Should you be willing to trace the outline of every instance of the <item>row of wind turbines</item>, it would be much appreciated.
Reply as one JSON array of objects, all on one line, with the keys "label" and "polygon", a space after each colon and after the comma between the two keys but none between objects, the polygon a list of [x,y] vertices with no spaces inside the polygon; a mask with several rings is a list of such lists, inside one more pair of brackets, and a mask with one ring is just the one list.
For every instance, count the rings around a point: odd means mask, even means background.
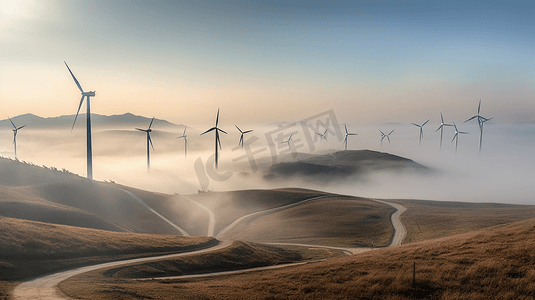
[{"label": "row of wind turbines", "polygon": [[[81,85],[71,70],[66,62],[64,62],[75,83],[82,95],[74,121],[71,129],[71,133],[74,127],[85,97],[86,99],[86,127],[87,149],[87,178],[93,180],[92,155],[91,122],[90,103],[91,97],[95,97],[95,91],[84,91]],[[220,133],[228,134],[219,127],[219,109],[217,110],[215,126],[200,134],[201,135],[214,131],[215,133],[215,167],[218,168],[219,152],[222,148],[220,138]],[[468,133],[459,131],[455,123],[451,124],[445,123],[441,112],[441,123],[436,132],[440,130],[440,145],[442,148],[443,130],[445,126],[453,126],[455,130],[454,136],[451,142],[455,141],[455,150],[457,151],[458,138],[460,134],[466,134]],[[466,120],[467,122],[477,118],[480,130],[479,145],[479,151],[481,151],[483,128],[484,123],[492,119],[484,117],[480,115],[481,105],[481,100],[480,100],[477,114]],[[150,169],[150,147],[154,148],[150,135],[154,119],[153,117],[147,129],[134,128],[146,133],[147,145],[147,168]],[[14,145],[15,159],[17,156],[16,143],[16,139],[18,131],[27,125],[17,127],[9,117],[9,119],[13,127],[14,137],[13,141]],[[423,137],[423,127],[430,121],[428,120],[421,124],[411,123],[419,128],[419,145]],[[347,150],[348,137],[359,134],[353,133],[349,133],[345,124],[344,126],[345,132],[344,145],[344,149]],[[253,130],[242,131],[236,124],[235,126],[240,133],[239,145],[243,146],[243,139],[244,135],[253,131]],[[182,135],[176,138],[183,138],[185,143],[185,154],[187,157],[187,146],[188,144],[186,132],[187,128],[186,126]],[[385,137],[390,142],[390,136],[394,131],[393,129],[387,134],[380,130],[381,136],[381,146]],[[327,140],[328,129],[321,133],[315,132],[322,139]],[[291,148],[292,133],[288,139],[282,142],[286,144]]]}]

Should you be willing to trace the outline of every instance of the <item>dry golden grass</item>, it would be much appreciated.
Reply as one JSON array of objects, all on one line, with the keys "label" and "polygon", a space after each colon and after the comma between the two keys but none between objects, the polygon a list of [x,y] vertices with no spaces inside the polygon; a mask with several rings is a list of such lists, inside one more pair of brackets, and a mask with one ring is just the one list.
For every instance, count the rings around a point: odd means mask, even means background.
[{"label": "dry golden grass", "polygon": [[328,194],[324,192],[302,189],[276,189],[272,190],[246,190],[226,192],[210,192],[188,195],[192,199],[201,203],[213,211],[216,215],[215,234],[230,224],[235,220],[245,215],[259,211],[281,206],[293,203],[313,197]]},{"label": "dry golden grass", "polygon": [[344,255],[342,250],[337,250],[311,249],[307,247],[279,247],[236,241],[228,247],[215,251],[195,255],[131,265],[105,269],[97,271],[93,274],[88,274],[89,277],[94,276],[102,276],[116,278],[146,278],[208,273],[218,271],[228,271],[283,264],[311,260],[330,258]]},{"label": "dry golden grass", "polygon": [[390,214],[394,212],[394,207],[367,199],[352,197],[330,197],[312,201],[281,211],[262,216],[237,226],[224,237],[228,239],[261,242],[288,242],[345,247],[355,247],[370,246],[373,240],[375,246],[387,246],[394,231],[390,221]]},{"label": "dry golden grass", "polygon": [[[69,296],[83,299],[138,298],[183,299],[534,299],[535,292],[535,219],[528,220],[449,237],[367,252],[363,254],[337,258],[324,262],[289,268],[237,275],[157,282],[136,282],[122,279],[109,281],[105,278],[86,281],[79,279],[60,286]],[[416,262],[416,286],[412,285],[412,263]]]},{"label": "dry golden grass", "polygon": [[404,205],[407,209],[401,216],[402,222],[407,230],[407,234],[403,243],[407,243],[443,237],[472,231],[488,227],[529,219],[535,217],[535,206],[529,205],[519,205],[492,203],[478,203],[458,202],[436,201],[414,200],[387,200]]},{"label": "dry golden grass", "polygon": [[[155,235],[114,232],[16,219],[0,217],[0,253],[2,253],[0,260],[1,279],[12,279],[25,278],[57,269],[91,262],[97,260],[113,260],[114,256],[127,255],[145,255],[156,252],[184,251],[208,246],[217,243],[215,239],[208,237],[187,237],[171,235]],[[106,257],[101,259],[97,257]]]}]

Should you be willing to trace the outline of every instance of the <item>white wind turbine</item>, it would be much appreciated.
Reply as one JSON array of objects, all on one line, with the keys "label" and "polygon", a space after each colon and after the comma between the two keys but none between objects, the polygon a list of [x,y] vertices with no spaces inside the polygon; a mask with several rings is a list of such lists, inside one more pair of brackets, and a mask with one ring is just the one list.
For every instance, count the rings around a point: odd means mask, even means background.
[{"label": "white wind turbine", "polygon": [[442,113],[441,114],[441,123],[439,127],[437,128],[436,133],[439,129],[441,131],[440,140],[440,149],[442,145],[443,135],[443,130],[445,126],[454,126],[451,124],[446,124],[444,121]]},{"label": "white wind turbine", "polygon": [[391,144],[389,136],[393,133],[395,129],[394,129],[392,130],[387,134],[384,133],[380,130],[379,130],[381,134],[381,147],[383,142],[383,141],[385,137],[388,139],[390,145],[390,142]]},{"label": "white wind turbine", "polygon": [[453,125],[455,129],[455,133],[453,138],[452,141],[452,143],[455,139],[455,152],[457,152],[458,138],[460,133],[461,134],[469,134],[466,132],[462,132],[458,131],[458,129],[454,121]]},{"label": "white wind turbine", "polygon": [[291,146],[290,141],[293,135],[292,133],[289,138],[285,141],[282,141],[282,143],[284,143],[288,144],[288,148],[291,150]]},{"label": "white wind turbine", "polygon": [[17,150],[16,139],[18,131],[19,130],[25,127],[26,125],[21,126],[17,128],[11,119],[8,117],[10,121],[13,126],[14,140],[13,138],[14,150],[14,154],[16,159],[17,157]]},{"label": "white wind turbine", "polygon": [[418,127],[419,127],[419,145],[421,145],[421,140],[423,136],[423,126],[425,126],[429,121],[429,119],[426,121],[421,125],[415,124],[417,123],[411,123],[414,125]]},{"label": "white wind turbine", "polygon": [[475,118],[477,118],[478,123],[480,131],[479,144],[479,152],[481,152],[482,141],[483,127],[484,122],[486,122],[492,119],[493,118],[486,118],[480,115],[481,102],[481,98],[479,102],[477,114],[473,116],[462,123],[465,123]]},{"label": "white wind turbine", "polygon": [[348,136],[353,135],[357,135],[359,134],[349,133],[348,132],[346,124],[345,126],[344,124],[345,128],[345,137],[344,142],[345,146],[345,150],[347,150]]},{"label": "white wind turbine", "polygon": [[323,134],[319,133],[314,131],[315,134],[319,136],[320,136],[320,142],[323,138],[324,139],[327,141],[326,132],[327,134],[328,129],[326,129]]},{"label": "white wind turbine", "polygon": [[152,132],[152,131],[151,127],[154,120],[154,117],[153,117],[149,125],[148,129],[144,130],[145,129],[135,128],[136,129],[140,131],[146,132],[147,140],[147,170],[150,170],[150,151],[149,142],[151,147],[152,146],[153,152],[154,150],[154,149],[152,141],[150,136],[150,132]]},{"label": "white wind turbine", "polygon": [[242,131],[236,124],[235,126],[237,129],[241,134],[239,141],[239,145],[243,146],[242,147],[242,149],[244,145],[243,144],[243,136],[248,133],[252,132],[253,130]]},{"label": "white wind turbine", "polygon": [[203,135],[211,131],[214,131],[215,129],[215,168],[218,169],[218,159],[219,155],[218,150],[218,146],[219,144],[219,149],[222,149],[219,134],[219,132],[223,132],[223,133],[227,134],[225,131],[219,128],[218,127],[219,111],[219,107],[218,109],[215,126],[209,129],[201,134],[199,135]]},{"label": "white wind turbine", "polygon": [[91,132],[91,128],[90,97],[95,97],[95,91],[84,92],[80,84],[74,75],[65,61],[64,62],[82,95],[79,105],[78,110],[76,115],[72,126],[71,131],[72,132],[85,96],[87,99],[86,103],[87,105],[86,116],[86,125],[87,147],[87,178],[91,180],[93,179],[92,158],[92,149]]},{"label": "white wind turbine", "polygon": [[182,136],[176,138],[184,138],[185,144],[185,157],[187,157],[187,145],[188,145],[186,133],[187,125],[185,128]]}]

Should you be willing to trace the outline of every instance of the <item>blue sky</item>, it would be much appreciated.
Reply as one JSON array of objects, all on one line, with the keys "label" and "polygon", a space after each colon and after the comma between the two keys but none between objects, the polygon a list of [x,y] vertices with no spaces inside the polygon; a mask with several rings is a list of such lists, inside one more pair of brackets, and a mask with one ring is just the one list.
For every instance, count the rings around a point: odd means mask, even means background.
[{"label": "blue sky", "polygon": [[[333,107],[343,121],[370,124],[392,121],[405,122],[438,117],[441,111],[459,120],[472,115],[481,97],[485,112],[500,122],[535,121],[535,60],[533,54],[535,47],[535,3],[508,1],[455,1],[441,2],[419,1],[304,1],[300,2],[272,1],[101,1],[16,1],[0,0],[0,101],[2,110],[11,116],[28,112],[46,116],[75,113],[79,95],[63,64],[65,59],[86,90],[97,90],[93,112],[102,114],[133,113],[164,118],[181,123],[203,121],[204,110],[214,111],[219,107],[234,120],[266,123],[308,116]],[[264,112],[251,121],[251,112]]]}]

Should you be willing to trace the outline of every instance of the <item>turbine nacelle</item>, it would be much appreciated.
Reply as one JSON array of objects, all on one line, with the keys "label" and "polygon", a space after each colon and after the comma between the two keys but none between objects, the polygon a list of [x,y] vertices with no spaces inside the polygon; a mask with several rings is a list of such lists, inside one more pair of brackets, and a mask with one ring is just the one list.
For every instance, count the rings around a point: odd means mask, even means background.
[{"label": "turbine nacelle", "polygon": [[90,91],[88,92],[82,92],[83,97],[84,96],[93,97],[95,96],[95,91]]}]

